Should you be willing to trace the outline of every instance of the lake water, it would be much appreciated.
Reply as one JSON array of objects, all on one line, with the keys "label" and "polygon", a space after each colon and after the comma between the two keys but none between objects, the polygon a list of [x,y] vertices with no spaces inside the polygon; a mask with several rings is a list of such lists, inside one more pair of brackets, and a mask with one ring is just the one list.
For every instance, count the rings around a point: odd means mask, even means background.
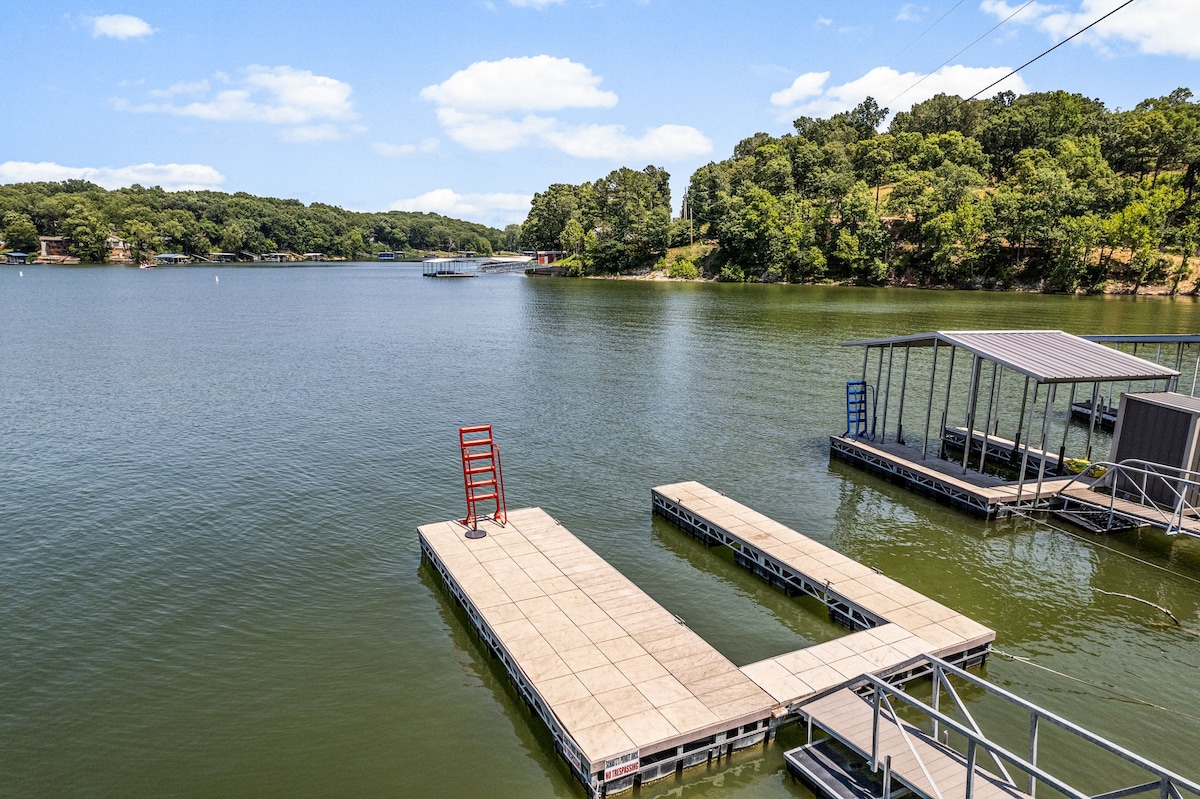
[{"label": "lake water", "polygon": [[[416,526],[464,514],[456,427],[491,422],[503,450],[509,508],[539,505],[739,665],[841,634],[810,606],[785,597],[650,514],[652,485],[697,479],[993,627],[997,646],[1076,680],[996,655],[984,671],[989,678],[1192,778],[1200,777],[1200,637],[1163,626],[1158,611],[1092,589],[1135,594],[1170,608],[1191,629],[1200,630],[1200,542],[1147,534],[1095,540],[1028,522],[982,523],[828,459],[828,436],[845,428],[843,381],[859,374],[862,352],[838,346],[844,340],[937,329],[1048,327],[1083,333],[1196,332],[1200,307],[1193,299],[1046,296],[839,288],[560,280],[501,275],[458,281],[423,280],[419,267],[353,265],[305,268],[22,268],[0,268],[0,796],[583,796],[536,723],[419,556]],[[782,746],[800,741],[796,730],[774,744],[642,789],[641,796],[784,797],[809,795],[783,772]],[[1099,778],[1109,772],[1082,762],[1071,769]]]}]

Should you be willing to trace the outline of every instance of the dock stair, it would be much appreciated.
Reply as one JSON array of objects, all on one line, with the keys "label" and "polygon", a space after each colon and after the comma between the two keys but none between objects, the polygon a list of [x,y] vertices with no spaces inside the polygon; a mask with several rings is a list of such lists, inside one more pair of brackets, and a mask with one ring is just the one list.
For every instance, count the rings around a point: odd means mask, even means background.
[{"label": "dock stair", "polygon": [[[480,519],[490,519],[503,526],[508,521],[499,448],[494,439],[491,425],[464,426],[459,430],[463,475],[467,507],[467,516],[459,522],[472,530],[467,537],[481,537],[485,534],[478,527]],[[492,502],[492,513],[480,515],[479,507],[482,502],[486,506]]]},{"label": "dock stair", "polygon": [[[902,687],[867,674],[843,687],[821,694],[792,708],[808,725],[808,744],[784,753],[789,771],[829,799],[890,799],[903,789],[922,799],[1029,799],[1048,790],[1067,799],[1118,799],[1152,793],[1164,799],[1195,799],[1200,796],[1200,784],[1174,773],[1102,737],[936,657],[927,654],[913,660],[927,662],[933,685],[930,703],[915,698]],[[971,696],[988,693],[1027,716],[1028,750],[1018,754],[985,731],[966,707],[951,679]],[[1099,773],[1119,773],[1141,782],[1095,787],[1085,790],[1056,775],[1067,761],[1077,774],[1081,756]],[[1056,729],[1055,735],[1047,738],[1061,745],[1063,731],[1073,740],[1064,755],[1039,744],[1039,731],[1048,725]],[[1001,735],[1012,720],[1012,708],[998,715],[1009,720],[994,726]],[[1124,761],[1124,767],[1116,771],[1104,761]],[[818,729],[826,734],[818,740],[813,736]]]},{"label": "dock stair", "polygon": [[846,381],[847,428],[844,436],[857,440],[861,438],[869,440],[875,440],[874,425],[870,425],[870,432],[868,432],[869,421],[868,412],[868,406],[871,390],[871,386],[864,381]]}]

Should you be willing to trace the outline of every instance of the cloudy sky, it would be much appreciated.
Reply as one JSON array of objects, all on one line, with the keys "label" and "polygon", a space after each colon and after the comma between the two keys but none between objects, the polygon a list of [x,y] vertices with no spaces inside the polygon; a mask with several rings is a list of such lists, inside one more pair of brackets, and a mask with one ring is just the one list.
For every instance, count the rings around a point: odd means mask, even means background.
[{"label": "cloudy sky", "polygon": [[[661,165],[671,172],[675,201],[695,167],[727,157],[737,141],[757,131],[784,134],[798,114],[825,115],[852,107],[868,95],[895,112],[940,92],[972,94],[1124,2],[1120,0],[931,0],[901,3],[872,0],[360,0],[342,3],[274,0],[151,2],[42,0],[8,4],[1,75],[7,120],[0,133],[0,182],[85,178],[109,188],[137,183],[171,188],[206,188],[329,203],[356,210],[420,209],[498,225],[523,220],[531,195],[552,183],[592,180],[619,166]],[[1200,94],[1200,36],[1196,36],[1197,0],[1135,0],[1130,6],[995,89],[1078,91],[1120,109],[1186,85]]]}]

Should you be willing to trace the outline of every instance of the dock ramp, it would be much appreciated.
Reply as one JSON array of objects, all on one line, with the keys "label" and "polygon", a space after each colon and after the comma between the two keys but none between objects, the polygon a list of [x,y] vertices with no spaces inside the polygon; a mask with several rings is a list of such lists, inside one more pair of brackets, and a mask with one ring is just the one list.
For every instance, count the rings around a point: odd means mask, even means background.
[{"label": "dock ramp", "polygon": [[[902,789],[924,799],[1032,799],[1041,787],[1068,799],[1119,799],[1153,793],[1164,799],[1198,799],[1200,784],[1172,772],[1085,729],[938,658],[927,655],[914,660],[927,662],[933,685],[931,702],[927,704],[899,687],[870,674],[794,707],[808,726],[808,745],[784,753],[789,770],[832,799],[889,799]],[[1039,732],[1049,725],[1074,739],[1069,756],[1076,763],[1100,764],[1104,759],[1125,761],[1120,773],[1136,774],[1134,785],[1107,785],[1100,791],[1078,787],[1059,775],[1053,752],[1039,751]],[[973,694],[987,693],[1025,714],[1028,720],[1028,748],[1019,754],[985,731],[963,702],[951,679]],[[1097,769],[1095,773],[1113,773],[1112,769]]]}]

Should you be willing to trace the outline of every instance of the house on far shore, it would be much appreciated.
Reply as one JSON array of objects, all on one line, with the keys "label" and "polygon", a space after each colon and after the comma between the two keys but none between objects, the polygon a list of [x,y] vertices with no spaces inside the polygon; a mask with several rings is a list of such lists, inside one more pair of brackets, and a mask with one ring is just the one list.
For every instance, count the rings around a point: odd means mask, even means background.
[{"label": "house on far shore", "polygon": [[70,255],[68,248],[68,239],[63,237],[39,236],[39,254],[34,263],[55,264],[80,264],[80,258]]},{"label": "house on far shore", "polygon": [[29,255],[21,252],[10,252],[5,255],[5,263],[12,265],[22,265],[28,263]]},{"label": "house on far shore", "polygon": [[566,252],[559,250],[541,250],[537,251],[525,251],[524,254],[533,258],[538,265],[547,265],[552,264],[566,256]]},{"label": "house on far shore", "polygon": [[131,264],[134,262],[131,245],[117,235],[110,235],[106,240],[106,245],[108,249],[108,259],[110,263],[119,264]]}]

